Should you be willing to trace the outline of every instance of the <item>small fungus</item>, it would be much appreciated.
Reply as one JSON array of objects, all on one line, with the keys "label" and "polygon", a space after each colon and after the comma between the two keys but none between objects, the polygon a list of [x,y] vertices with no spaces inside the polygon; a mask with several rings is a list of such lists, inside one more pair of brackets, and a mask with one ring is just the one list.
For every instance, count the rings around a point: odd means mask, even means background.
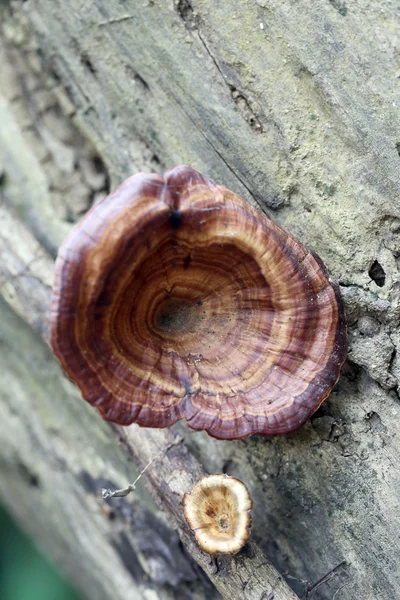
[{"label": "small fungus", "polygon": [[250,513],[252,502],[247,487],[239,480],[224,474],[205,476],[194,486],[190,492],[184,495],[183,501],[185,518],[201,549],[210,554],[235,554],[248,542],[251,520]]},{"label": "small fungus", "polygon": [[304,424],[330,392],[336,381],[346,354],[346,330],[343,307],[337,283],[330,281],[321,259],[284,230],[225,187],[216,185],[189,166],[179,166],[162,175],[136,174],[90,210],[62,244],[57,258],[51,308],[51,344],[65,372],[79,387],[84,399],[96,407],[105,419],[124,425],[135,422],[146,427],[166,427],[185,417],[189,426],[221,439],[237,439],[252,435],[275,435],[292,431]]}]

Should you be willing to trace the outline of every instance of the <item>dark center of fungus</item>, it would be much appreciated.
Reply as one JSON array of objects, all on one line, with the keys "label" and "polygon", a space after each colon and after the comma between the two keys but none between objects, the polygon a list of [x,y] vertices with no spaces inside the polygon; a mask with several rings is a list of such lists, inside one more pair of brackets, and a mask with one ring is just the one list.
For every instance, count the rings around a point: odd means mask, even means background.
[{"label": "dark center of fungus", "polygon": [[226,530],[227,530],[230,528],[230,524],[228,515],[224,514],[220,516],[218,521],[221,528],[221,529]]},{"label": "dark center of fungus", "polygon": [[132,364],[146,373],[150,372],[154,381],[162,382],[172,389],[181,388],[187,392],[216,385],[225,389],[225,381],[229,381],[228,389],[232,394],[232,379],[236,380],[236,389],[242,389],[242,374],[249,366],[253,369],[252,354],[258,352],[258,344],[268,337],[270,328],[269,312],[273,309],[270,298],[270,289],[257,263],[252,257],[231,244],[217,244],[190,246],[183,243],[177,244],[174,237],[166,239],[152,250],[132,275],[126,288],[120,293],[118,306],[112,320],[113,336],[122,355]]},{"label": "dark center of fungus", "polygon": [[196,320],[199,319],[198,311],[196,311],[197,305],[183,299],[175,298],[166,298],[160,305],[156,311],[155,318],[155,326],[163,333],[177,334],[182,333],[195,326]]}]

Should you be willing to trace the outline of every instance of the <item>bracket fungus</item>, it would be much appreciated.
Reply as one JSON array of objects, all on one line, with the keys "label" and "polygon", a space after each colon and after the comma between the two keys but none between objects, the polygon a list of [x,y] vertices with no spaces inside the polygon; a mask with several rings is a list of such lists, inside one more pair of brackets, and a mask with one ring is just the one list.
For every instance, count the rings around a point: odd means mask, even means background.
[{"label": "bracket fungus", "polygon": [[79,387],[85,400],[97,407],[104,419],[125,425],[135,422],[146,427],[167,427],[183,417],[194,430],[204,430],[218,439],[237,439],[252,435],[279,435],[299,428],[328,396],[339,375],[346,352],[346,330],[343,307],[337,284],[330,281],[322,261],[284,230],[232,192],[213,183],[189,166],[178,166],[164,175],[138,174],[128,179],[114,192],[92,208],[62,244],[57,258],[51,308],[51,344],[65,372]]},{"label": "bracket fungus", "polygon": [[248,542],[251,520],[250,513],[252,502],[247,487],[239,480],[224,474],[218,474],[203,477],[183,498],[184,512],[185,518],[201,549],[210,554],[224,553],[229,554],[235,554]]}]

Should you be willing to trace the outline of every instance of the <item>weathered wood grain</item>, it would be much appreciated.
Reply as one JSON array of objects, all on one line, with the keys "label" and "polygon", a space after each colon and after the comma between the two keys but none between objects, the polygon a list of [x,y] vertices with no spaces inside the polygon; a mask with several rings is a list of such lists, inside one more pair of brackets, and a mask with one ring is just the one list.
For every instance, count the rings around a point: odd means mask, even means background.
[{"label": "weathered wood grain", "polygon": [[[253,538],[302,598],[309,581],[315,581],[344,560],[348,563],[310,596],[318,600],[366,598],[400,599],[398,565],[400,555],[398,386],[400,374],[399,343],[400,166],[399,149],[399,52],[400,18],[396,5],[388,0],[343,1],[240,0],[224,3],[215,0],[95,2],[71,0],[68,11],[61,0],[29,0],[7,15],[5,34],[8,52],[0,67],[0,160],[3,174],[0,194],[39,241],[37,261],[28,266],[23,254],[25,237],[18,222],[3,244],[14,249],[10,272],[3,286],[4,295],[26,322],[36,328],[35,313],[45,330],[42,265],[47,259],[42,246],[52,253],[70,225],[105,186],[104,180],[97,192],[81,178],[86,158],[95,153],[106,167],[113,185],[139,169],[158,171],[185,161],[246,197],[319,254],[342,285],[350,326],[350,359],[336,390],[303,431],[287,438],[222,443],[200,434],[185,435],[185,443],[209,472],[226,471],[245,480],[255,500]],[[23,398],[14,365],[8,364],[7,388],[13,386],[15,398]],[[8,409],[2,421],[2,434],[17,422]],[[36,405],[27,404],[35,414],[45,433],[46,421]],[[43,378],[37,388],[49,403],[51,396]],[[18,413],[25,424],[15,434],[21,437],[29,421],[27,411]],[[84,139],[89,145],[86,156],[76,154]],[[7,447],[16,455],[18,447],[13,436]],[[75,409],[83,414],[87,407],[78,402]],[[4,352],[12,346],[8,336]],[[6,468],[8,481],[14,469]],[[40,78],[40,90],[32,83]],[[148,479],[154,493],[157,484]]]},{"label": "weathered wood grain", "polygon": [[[148,486],[160,507],[166,514],[168,522],[178,531],[187,551],[204,570],[225,599],[238,592],[244,600],[258,600],[264,592],[272,595],[277,600],[295,600],[296,596],[290,589],[256,544],[252,542],[242,553],[232,558],[221,559],[221,566],[215,572],[215,566],[208,555],[199,549],[183,517],[182,498],[205,473],[200,464],[183,444],[172,446],[176,435],[170,430],[146,430],[135,425],[128,428],[114,427],[126,444],[127,449],[142,467],[149,463],[163,447],[173,446],[161,456],[147,474],[146,478]],[[47,342],[49,313],[46,309],[50,302],[50,289],[44,282],[48,281],[52,272],[52,262],[48,257],[42,256],[39,279],[35,277],[34,269],[37,265],[34,260],[28,260],[25,273],[16,272],[17,255],[21,255],[20,240],[25,239],[24,254],[38,257],[37,240],[27,231],[21,231],[22,226],[4,207],[0,213],[0,254],[2,261],[0,287],[8,304],[21,316],[29,314],[29,323]],[[38,487],[40,479],[35,467],[29,467],[21,463],[33,487]],[[80,535],[80,522],[84,511],[80,511],[72,525],[81,549],[84,542],[84,532]],[[94,479],[89,467],[80,473],[84,484]],[[66,502],[75,504],[85,488],[81,481],[82,491],[70,500],[68,491],[64,490]],[[50,444],[44,423],[39,423],[41,435]],[[92,411],[88,418],[93,416],[95,424],[101,418]],[[31,298],[41,298],[41,303],[37,305],[31,302]],[[28,415],[35,413],[34,405],[27,411]],[[68,515],[74,521],[74,511]],[[101,590],[104,594],[110,582]],[[67,459],[61,452],[60,460]],[[73,480],[74,485],[79,485],[79,481]],[[11,410],[8,401],[5,408]],[[100,450],[98,459],[103,458]],[[40,469],[47,470],[45,464]]]}]

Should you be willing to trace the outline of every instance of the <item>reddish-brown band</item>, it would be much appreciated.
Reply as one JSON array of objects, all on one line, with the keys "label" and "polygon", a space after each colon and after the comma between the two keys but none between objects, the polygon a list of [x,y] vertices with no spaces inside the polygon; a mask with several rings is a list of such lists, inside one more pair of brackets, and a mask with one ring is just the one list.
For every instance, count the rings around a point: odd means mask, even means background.
[{"label": "reddish-brown band", "polygon": [[66,373],[78,385],[85,400],[96,406],[105,419],[125,425],[135,422],[146,427],[165,427],[184,417],[192,429],[203,429],[216,438],[235,439],[253,435],[275,435],[298,429],[330,393],[346,354],[347,341],[343,307],[337,284],[330,282],[322,261],[291,236],[226,188],[217,186],[190,167],[180,165],[163,176],[139,174],[127,180],[115,192],[93,207],[62,244],[57,259],[51,309],[51,344]]}]

